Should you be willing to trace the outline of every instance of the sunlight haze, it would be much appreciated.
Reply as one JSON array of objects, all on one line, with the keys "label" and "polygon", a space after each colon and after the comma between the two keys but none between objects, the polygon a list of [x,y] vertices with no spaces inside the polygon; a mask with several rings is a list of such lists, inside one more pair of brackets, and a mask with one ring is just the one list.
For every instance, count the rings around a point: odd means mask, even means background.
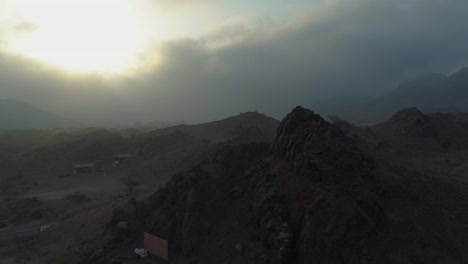
[{"label": "sunlight haze", "polygon": [[398,86],[401,82],[425,72],[451,74],[466,65],[468,37],[464,27],[468,2],[459,0],[451,0],[447,3],[436,0],[415,1],[399,0],[255,0],[0,0],[0,99],[20,101],[44,110],[92,125],[110,125],[158,120],[183,120],[189,122],[207,121],[251,110],[256,110],[279,118],[296,105],[313,106],[317,109],[333,109],[333,104],[344,102],[361,102],[383,95]]},{"label": "sunlight haze", "polygon": [[[274,17],[283,18],[293,15],[306,2],[302,1],[293,1],[285,7],[284,3],[277,1],[259,1],[254,4],[255,8],[250,8],[250,2],[246,1],[231,2],[227,1],[202,1],[198,2],[186,1],[165,1],[143,0],[135,1],[123,0],[0,0],[3,11],[0,11],[0,17],[8,34],[3,49],[12,54],[16,54],[70,72],[121,74],[130,71],[152,66],[161,59],[154,48],[165,41],[188,38],[199,38],[204,39],[214,31],[219,30],[219,26],[234,21],[241,21],[256,24],[255,20]],[[226,46],[235,41],[240,40],[239,36],[229,36],[223,40],[207,41],[208,47]]]}]

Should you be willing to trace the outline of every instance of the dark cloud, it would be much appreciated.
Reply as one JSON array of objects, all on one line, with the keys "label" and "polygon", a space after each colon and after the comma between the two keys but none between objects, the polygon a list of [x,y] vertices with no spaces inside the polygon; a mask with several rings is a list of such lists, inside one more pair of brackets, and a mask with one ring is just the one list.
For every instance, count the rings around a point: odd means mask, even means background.
[{"label": "dark cloud", "polygon": [[232,24],[223,31],[222,27],[210,37],[230,40],[223,33],[242,36],[241,40],[214,50],[207,45],[207,36],[201,39],[179,39],[162,44],[163,63],[154,70],[111,86],[98,78],[90,78],[80,81],[64,79],[42,71],[24,70],[22,64],[0,61],[0,80],[2,93],[19,99],[24,98],[55,110],[64,108],[62,112],[85,118],[90,113],[99,112],[101,119],[108,117],[114,121],[135,119],[146,120],[150,119],[204,121],[229,115],[248,110],[256,110],[280,117],[297,104],[308,105],[315,101],[331,98],[338,100],[357,99],[378,94],[394,85],[399,81],[426,71],[447,72],[464,65],[468,58],[468,32],[464,27],[468,22],[468,2],[463,0],[384,0],[380,1],[364,0],[353,1],[333,0],[321,9],[298,17],[287,24],[253,32],[243,24]]},{"label": "dark cloud", "polygon": [[[213,114],[213,109],[227,113],[254,108],[279,116],[296,104],[310,105],[314,101],[330,98],[359,98],[363,96],[371,96],[393,86],[399,81],[425,71],[446,71],[464,64],[468,56],[468,51],[464,48],[468,43],[468,33],[462,28],[467,19],[463,13],[468,7],[468,2],[455,0],[443,1],[398,1],[339,1],[321,10],[299,18],[287,25],[251,35],[242,42],[213,52],[203,47],[202,43],[195,41],[172,42],[166,44],[165,56],[170,61],[159,74],[155,73],[148,77],[151,82],[164,84],[170,83],[175,102],[184,101],[183,95],[187,95],[188,102],[184,103],[179,112],[182,116],[184,106],[192,110],[188,114],[203,116]],[[175,81],[172,76],[179,76]]]}]

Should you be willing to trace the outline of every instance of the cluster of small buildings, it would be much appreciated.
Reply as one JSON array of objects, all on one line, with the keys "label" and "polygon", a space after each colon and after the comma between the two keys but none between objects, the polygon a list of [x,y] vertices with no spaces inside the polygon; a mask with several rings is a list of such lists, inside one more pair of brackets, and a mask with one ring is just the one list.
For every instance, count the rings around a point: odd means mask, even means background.
[{"label": "cluster of small buildings", "polygon": [[[105,173],[102,167],[103,166],[99,166],[95,163],[84,163],[80,164],[74,164],[73,167],[73,173],[74,175],[81,174],[93,174],[100,173],[105,175]],[[119,166],[123,163],[127,160],[132,158],[132,155],[128,154],[120,154],[115,156],[114,156],[112,165],[116,168],[121,167]]]}]

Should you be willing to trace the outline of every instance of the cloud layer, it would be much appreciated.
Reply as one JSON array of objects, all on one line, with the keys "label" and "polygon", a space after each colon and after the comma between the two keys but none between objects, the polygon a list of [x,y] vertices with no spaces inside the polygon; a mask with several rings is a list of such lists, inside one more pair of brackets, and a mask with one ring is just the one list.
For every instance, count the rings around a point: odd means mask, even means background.
[{"label": "cloud layer", "polygon": [[[354,1],[334,0],[319,8],[300,14],[288,23],[267,28],[238,21],[220,26],[210,34],[197,39],[179,39],[159,44],[145,56],[156,53],[164,58],[161,65],[138,76],[110,83],[97,76],[82,78],[63,77],[53,70],[43,69],[23,59],[3,54],[0,59],[0,98],[15,98],[32,102],[44,108],[82,119],[106,120],[123,123],[133,120],[171,120],[205,121],[249,110],[258,110],[281,118],[289,109],[298,104],[309,106],[314,102],[331,98],[335,100],[356,99],[379,94],[400,81],[426,71],[448,72],[466,64],[468,57],[468,32],[464,27],[468,22],[468,2],[463,0],[380,0],[358,0]],[[213,48],[212,43],[222,43]]]}]

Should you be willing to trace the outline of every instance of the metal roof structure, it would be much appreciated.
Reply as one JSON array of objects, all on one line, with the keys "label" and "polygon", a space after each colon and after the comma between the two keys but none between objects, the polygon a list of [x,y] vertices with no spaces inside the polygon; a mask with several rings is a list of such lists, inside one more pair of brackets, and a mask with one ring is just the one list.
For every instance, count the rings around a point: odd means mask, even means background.
[{"label": "metal roof structure", "polygon": [[75,164],[72,166],[76,169],[87,168],[93,168],[95,166],[94,163],[89,163],[85,164]]}]

